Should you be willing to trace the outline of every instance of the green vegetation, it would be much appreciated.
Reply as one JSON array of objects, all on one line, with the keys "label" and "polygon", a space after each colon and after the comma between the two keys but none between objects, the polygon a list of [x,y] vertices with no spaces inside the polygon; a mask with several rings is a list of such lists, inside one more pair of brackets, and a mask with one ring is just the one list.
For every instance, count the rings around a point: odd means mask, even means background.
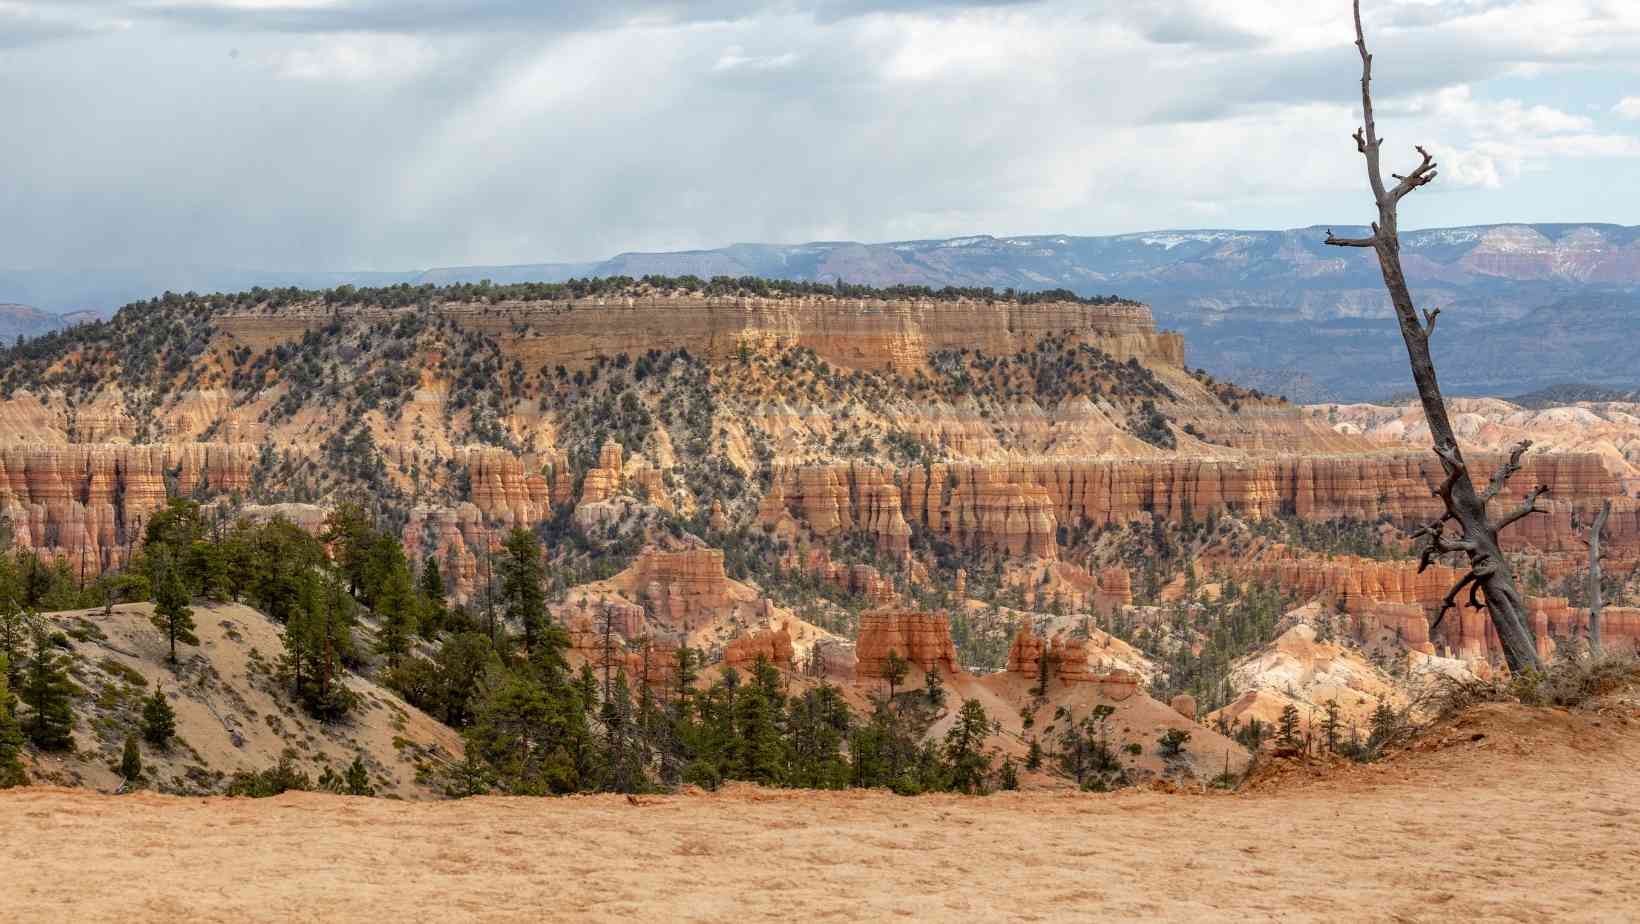
[{"label": "green vegetation", "polygon": [[10,666],[7,657],[0,653],[0,789],[15,787],[27,782],[20,758],[25,739],[16,716],[16,700],[11,692],[9,682]]},{"label": "green vegetation", "polygon": [[144,740],[151,746],[162,751],[168,751],[175,734],[175,713],[163,691],[156,685],[153,694],[144,700],[141,715],[141,729]]}]

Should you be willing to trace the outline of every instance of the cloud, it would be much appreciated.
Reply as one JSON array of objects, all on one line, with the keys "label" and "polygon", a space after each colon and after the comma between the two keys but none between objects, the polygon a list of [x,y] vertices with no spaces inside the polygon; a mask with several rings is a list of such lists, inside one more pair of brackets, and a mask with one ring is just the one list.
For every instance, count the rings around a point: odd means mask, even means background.
[{"label": "cloud", "polygon": [[1640,97],[1626,97],[1614,106],[1612,111],[1625,119],[1640,120]]},{"label": "cloud", "polygon": [[798,56],[791,52],[773,55],[755,56],[747,55],[742,47],[737,45],[726,49],[713,66],[714,71],[722,72],[740,70],[761,71],[780,70],[792,67],[798,60]]},{"label": "cloud", "polygon": [[[0,261],[15,266],[86,266],[188,262],[274,268],[359,269],[594,259],[623,251],[715,246],[736,241],[879,240],[978,233],[1100,233],[1208,223],[1256,227],[1364,220],[1360,160],[1347,136],[1359,119],[1347,5],[1306,0],[1035,0],[1029,3],[976,0],[474,0],[59,0],[49,4],[0,0],[0,85],[6,86],[8,136],[23,141],[1,146]],[[1608,115],[1640,61],[1640,5],[1604,0],[1383,0],[1370,5],[1382,125],[1396,166],[1422,141],[1442,157],[1442,180],[1409,202],[1408,226],[1533,218],[1595,219],[1632,215],[1634,138]]]},{"label": "cloud", "polygon": [[10,48],[19,48],[61,40],[94,35],[121,27],[121,23],[106,20],[99,16],[84,15],[92,11],[68,11],[71,15],[36,4],[0,2],[0,51]]}]

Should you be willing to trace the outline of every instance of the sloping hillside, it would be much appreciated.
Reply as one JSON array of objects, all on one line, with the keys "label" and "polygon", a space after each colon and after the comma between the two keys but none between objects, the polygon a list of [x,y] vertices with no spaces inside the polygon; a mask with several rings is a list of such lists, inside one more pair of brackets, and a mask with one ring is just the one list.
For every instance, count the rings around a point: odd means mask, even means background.
[{"label": "sloping hillside", "polygon": [[193,608],[199,646],[181,646],[176,668],[168,664],[165,639],[151,623],[152,604],[119,604],[107,615],[102,609],[46,614],[52,627],[64,633],[72,658],[71,676],[84,695],[76,697],[75,753],[39,755],[29,771],[36,781],[115,791],[123,782],[117,770],[125,737],[138,731],[142,699],[159,687],[175,709],[177,738],[168,751],[142,746],[146,785],[160,791],[195,794],[219,793],[235,773],[266,771],[288,754],[293,768],[315,780],[328,768],[339,774],[360,757],[378,794],[411,798],[435,796],[438,790],[417,780],[419,768],[439,769],[462,754],[461,738],[387,690],[353,674],[344,681],[361,699],[351,718],[335,725],[317,722],[296,706],[276,677],[282,647],[278,627],[255,610],[239,605],[196,604]]}]

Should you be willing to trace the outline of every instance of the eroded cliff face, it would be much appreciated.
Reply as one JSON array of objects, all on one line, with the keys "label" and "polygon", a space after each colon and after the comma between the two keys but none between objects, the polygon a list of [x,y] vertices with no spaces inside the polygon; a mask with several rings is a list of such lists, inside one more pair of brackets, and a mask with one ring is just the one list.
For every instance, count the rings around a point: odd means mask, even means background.
[{"label": "eroded cliff face", "polygon": [[[1007,672],[1038,683],[1045,676],[1051,684],[1056,681],[1062,684],[1095,684],[1101,696],[1118,701],[1124,700],[1137,693],[1141,679],[1138,674],[1124,670],[1101,667],[1091,655],[1090,640],[1061,633],[1049,638],[1041,637],[1028,626],[1023,626],[1012,641],[1008,655]],[[1195,718],[1193,709],[1189,718]]]},{"label": "eroded cliff face", "polygon": [[255,454],[251,447],[219,444],[189,444],[168,446],[92,445],[0,445],[0,515],[9,523],[14,543],[65,559],[95,575],[104,568],[120,567],[140,540],[144,521],[171,496],[211,496],[247,493]]},{"label": "eroded cliff face", "polygon": [[909,662],[910,669],[919,672],[935,670],[954,676],[960,669],[957,654],[950,633],[949,617],[943,613],[930,613],[906,609],[886,608],[861,614],[856,649],[857,663],[854,675],[861,680],[880,679],[887,676],[887,665],[891,651]]},{"label": "eroded cliff face", "polygon": [[[462,327],[489,335],[529,368],[562,365],[575,369],[617,352],[689,350],[694,355],[719,360],[733,357],[743,344],[758,348],[807,348],[837,366],[910,372],[924,366],[931,351],[966,348],[1004,355],[1032,345],[1043,335],[1067,333],[1115,356],[1182,367],[1185,347],[1180,335],[1156,331],[1149,307],[1136,304],[1091,305],[1073,302],[1020,303],[1000,300],[862,299],[810,296],[770,298],[657,293],[627,297],[595,297],[558,302],[442,303],[439,315]],[[332,322],[334,313],[325,306],[282,308],[276,315],[254,310],[222,314],[215,323],[237,343],[259,351],[293,341]],[[382,308],[362,308],[351,314],[363,322],[395,321],[403,312]]]},{"label": "eroded cliff face", "polygon": [[[1449,402],[1453,424],[1465,446],[1492,452],[1504,452],[1525,438],[1534,441],[1534,452],[1594,454],[1610,469],[1629,495],[1640,489],[1640,405],[1626,402],[1583,402],[1558,406],[1530,408],[1493,398],[1458,398]],[[1421,408],[1415,405],[1326,404],[1306,408],[1312,418],[1347,436],[1358,436],[1385,445],[1428,447],[1432,440]]]},{"label": "eroded cliff face", "polygon": [[[1294,554],[1279,545],[1236,567],[1244,574],[1271,581],[1301,600],[1319,600],[1326,606],[1336,607],[1339,631],[1366,645],[1392,644],[1413,651],[1481,664],[1502,657],[1502,648],[1487,611],[1463,605],[1448,611],[1432,637],[1429,627],[1446,594],[1464,572],[1437,563],[1420,573],[1416,560],[1379,561],[1351,556],[1336,556],[1326,559]],[[1587,640],[1587,610],[1569,607],[1565,598],[1527,596],[1528,614],[1541,657],[1549,658],[1556,650],[1556,640]],[[1609,648],[1640,648],[1640,625],[1634,617],[1640,610],[1606,606],[1602,634]]]},{"label": "eroded cliff face", "polygon": [[[1221,512],[1256,518],[1287,515],[1307,519],[1389,520],[1401,526],[1420,526],[1443,512],[1433,491],[1443,476],[1438,460],[1431,454],[1373,454],[1216,460],[1078,460],[984,464],[935,464],[900,470],[860,464],[801,466],[779,472],[758,516],[772,528],[789,515],[824,537],[861,529],[886,553],[906,550],[913,525],[960,547],[989,549],[1015,556],[1057,557],[1060,528],[1115,526],[1149,515],[1177,522]],[[1621,492],[1615,479],[1594,454],[1531,455],[1502,503],[1516,503],[1528,485],[1547,484],[1551,487],[1550,515],[1526,518],[1509,529],[1504,538],[1542,551],[1571,552],[1582,546],[1573,520],[1587,522],[1603,500]],[[1606,530],[1611,548],[1633,548],[1640,540],[1640,503],[1619,497]],[[1503,457],[1487,455],[1470,461],[1477,482],[1484,484]]]}]

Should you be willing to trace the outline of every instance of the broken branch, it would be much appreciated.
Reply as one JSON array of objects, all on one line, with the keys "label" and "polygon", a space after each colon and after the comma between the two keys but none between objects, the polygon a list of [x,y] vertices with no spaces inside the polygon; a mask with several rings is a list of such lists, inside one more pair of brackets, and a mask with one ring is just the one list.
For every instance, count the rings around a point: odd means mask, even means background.
[{"label": "broken branch", "polygon": [[1502,518],[1495,527],[1495,530],[1500,532],[1509,525],[1533,513],[1545,513],[1549,511],[1535,506],[1538,498],[1550,491],[1548,485],[1537,485],[1527,496],[1522,505]]},{"label": "broken branch", "polygon": [[1376,236],[1364,238],[1338,238],[1330,228],[1324,243],[1331,246],[1367,248],[1377,247],[1378,241]]},{"label": "broken branch", "polygon": [[1499,494],[1512,476],[1521,470],[1521,459],[1526,452],[1533,444],[1529,438],[1518,443],[1512,448],[1509,458],[1494,475],[1486,491],[1482,496],[1482,504],[1488,503]]},{"label": "broken branch", "polygon": [[1392,174],[1394,178],[1401,182],[1389,193],[1393,201],[1397,201],[1414,190],[1433,181],[1438,174],[1437,165],[1432,155],[1423,146],[1415,146],[1422,159],[1418,167],[1406,175]]},{"label": "broken branch", "polygon": [[1451,589],[1443,599],[1440,609],[1436,618],[1428,628],[1432,634],[1439,626],[1444,619],[1446,612],[1457,605],[1456,598],[1463,589],[1470,584],[1478,581],[1476,574],[1470,570]]}]

